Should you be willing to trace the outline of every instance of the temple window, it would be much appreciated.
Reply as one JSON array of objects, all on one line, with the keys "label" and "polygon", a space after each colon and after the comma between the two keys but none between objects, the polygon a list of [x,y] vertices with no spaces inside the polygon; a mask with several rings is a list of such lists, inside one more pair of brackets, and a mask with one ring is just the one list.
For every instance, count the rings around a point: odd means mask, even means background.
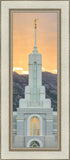
[{"label": "temple window", "polygon": [[30,135],[32,136],[36,135],[34,136],[39,136],[40,134],[40,129],[39,118],[37,117],[32,117],[30,121]]}]

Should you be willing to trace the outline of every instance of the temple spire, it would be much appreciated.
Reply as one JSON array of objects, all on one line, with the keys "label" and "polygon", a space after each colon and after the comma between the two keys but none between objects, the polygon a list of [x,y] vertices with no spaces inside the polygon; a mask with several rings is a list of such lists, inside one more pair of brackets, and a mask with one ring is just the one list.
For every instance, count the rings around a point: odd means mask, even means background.
[{"label": "temple spire", "polygon": [[35,17],[35,48],[36,46],[36,36],[37,24],[37,19]]},{"label": "temple spire", "polygon": [[37,49],[36,42],[36,38],[37,26],[37,19],[36,17],[34,21],[35,27],[35,41],[33,53],[37,53]]}]

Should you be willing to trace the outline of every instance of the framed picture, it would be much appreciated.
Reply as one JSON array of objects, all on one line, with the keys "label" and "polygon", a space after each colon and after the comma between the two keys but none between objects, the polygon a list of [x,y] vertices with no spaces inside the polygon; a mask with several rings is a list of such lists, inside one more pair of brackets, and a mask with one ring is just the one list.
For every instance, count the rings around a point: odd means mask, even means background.
[{"label": "framed picture", "polygon": [[69,111],[69,1],[1,1],[1,159],[69,159]]},{"label": "framed picture", "polygon": [[[60,15],[60,10],[56,11],[57,10],[48,10],[50,11],[44,10],[21,10],[10,10],[10,20],[12,17],[11,23],[12,29],[10,26],[10,33],[12,33],[13,38],[10,38],[10,45],[13,49],[13,59],[12,57],[13,65],[13,75],[11,74],[10,73],[13,85],[12,93],[9,100],[13,99],[13,105],[10,104],[10,114],[11,120],[10,124],[14,123],[12,128],[11,126],[10,133],[10,147],[11,149],[16,148],[16,149],[21,148],[24,150],[26,147],[26,150],[30,148],[34,150],[43,150],[43,148],[46,150],[52,149],[53,150],[54,148],[58,150],[60,149],[59,138],[58,134],[60,134],[59,126],[58,125],[59,121],[58,117],[61,117],[57,114],[60,113],[60,104],[57,108],[57,85],[58,84],[60,80],[59,75],[58,76],[58,81],[57,78],[57,55],[58,49],[57,45],[58,41],[57,36],[57,25],[60,27],[58,23]],[[34,43],[33,50],[33,54],[29,54],[30,50],[28,52],[28,48],[32,47],[32,46],[33,41]],[[37,44],[39,47],[43,45],[43,52],[41,55],[41,49],[39,49],[39,54]],[[21,43],[17,37],[18,35],[22,39],[23,39]],[[33,31],[30,32],[31,28],[35,30]],[[13,115],[12,116],[11,110],[13,111]],[[11,42],[13,42],[13,47],[11,44]],[[32,32],[33,32],[32,38],[31,36]],[[40,38],[41,34],[43,36]],[[46,44],[47,46],[49,48],[46,48]],[[59,94],[58,92],[58,98],[59,96],[60,92]],[[38,33],[39,31],[40,29],[40,33]],[[51,55],[51,51],[52,49],[52,53]],[[12,71],[12,67],[10,67],[11,69]],[[56,109],[59,108],[59,112],[58,109]],[[48,22],[49,19],[49,24]],[[50,30],[49,28],[50,25]],[[26,50],[25,48],[26,45]],[[24,51],[19,51],[22,50]]]}]

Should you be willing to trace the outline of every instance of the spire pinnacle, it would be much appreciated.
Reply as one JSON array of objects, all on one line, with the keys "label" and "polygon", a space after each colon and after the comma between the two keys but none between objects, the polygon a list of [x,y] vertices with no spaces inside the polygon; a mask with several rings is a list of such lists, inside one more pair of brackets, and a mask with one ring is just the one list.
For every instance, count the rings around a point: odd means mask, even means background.
[{"label": "spire pinnacle", "polygon": [[35,28],[37,28],[37,19],[35,18],[34,22],[35,20]]},{"label": "spire pinnacle", "polygon": [[33,53],[37,53],[37,49],[36,42],[36,38],[37,26],[37,19],[36,17],[34,21],[35,27],[35,41]]},{"label": "spire pinnacle", "polygon": [[35,23],[35,48],[36,46],[36,35],[37,25],[37,21],[36,17],[34,21]]}]

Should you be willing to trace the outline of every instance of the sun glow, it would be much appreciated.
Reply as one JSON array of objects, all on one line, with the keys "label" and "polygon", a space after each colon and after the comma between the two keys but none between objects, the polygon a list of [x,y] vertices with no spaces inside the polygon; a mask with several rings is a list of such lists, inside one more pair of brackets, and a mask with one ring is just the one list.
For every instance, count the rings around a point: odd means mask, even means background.
[{"label": "sun glow", "polygon": [[28,71],[24,71],[23,68],[14,67],[13,70],[13,72],[15,72],[19,74],[29,74],[29,72]]},{"label": "sun glow", "polygon": [[57,70],[52,70],[51,72],[55,74],[57,74]]},{"label": "sun glow", "polygon": [[24,69],[22,68],[15,67],[14,66],[13,71],[20,71],[18,70],[22,71]]},{"label": "sun glow", "polygon": [[57,72],[57,13],[13,13],[13,69],[14,67],[13,71],[17,72],[19,74],[28,74],[28,65],[29,57],[28,59],[29,53],[32,53],[34,47],[35,35],[34,20],[37,16],[38,21],[37,28],[37,35],[36,39],[37,43],[36,43],[38,51],[38,53],[41,53],[42,57],[42,72],[50,72],[54,74],[58,73]]},{"label": "sun glow", "polygon": [[23,71],[23,74],[29,74],[29,72],[27,71]]},{"label": "sun glow", "polygon": [[56,69],[52,70],[48,70],[44,67],[42,67],[42,72],[49,72],[55,74],[57,74],[57,70]]},{"label": "sun glow", "polygon": [[[29,74],[29,72],[24,70],[23,68],[18,67],[14,67],[13,70],[13,72],[15,72],[19,74],[24,74],[22,75],[26,74],[25,75]],[[44,67],[42,67],[42,72],[49,72],[55,74],[57,74],[57,70],[48,70]]]}]

